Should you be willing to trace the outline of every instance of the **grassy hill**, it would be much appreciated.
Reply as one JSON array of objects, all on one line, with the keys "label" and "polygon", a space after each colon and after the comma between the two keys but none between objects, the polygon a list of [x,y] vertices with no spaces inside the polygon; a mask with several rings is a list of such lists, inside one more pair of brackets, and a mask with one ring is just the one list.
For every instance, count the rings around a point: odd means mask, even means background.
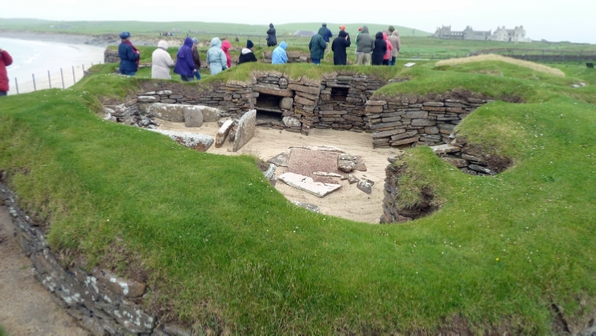
[{"label": "grassy hill", "polygon": [[[37,220],[50,222],[49,242],[68,261],[86,259],[86,266],[110,267],[126,277],[143,270],[152,291],[145,308],[165,319],[178,320],[206,332],[244,334],[376,334],[456,332],[463,329],[473,333],[548,334],[557,332],[562,316],[570,329],[577,331],[596,314],[596,207],[596,76],[592,70],[576,64],[558,64],[567,77],[554,76],[517,65],[494,61],[436,67],[434,63],[422,61],[412,68],[361,67],[353,70],[365,72],[391,70],[391,76],[411,78],[408,82],[390,84],[378,91],[378,95],[442,93],[458,88],[486,94],[496,99],[471,114],[457,128],[459,135],[513,159],[514,167],[494,177],[467,176],[442,161],[424,146],[409,150],[399,163],[409,167],[401,182],[419,187],[432,186],[444,206],[431,216],[399,225],[372,225],[316,214],[294,206],[266,182],[251,156],[228,157],[195,152],[174,143],[159,134],[101,120],[92,112],[100,106],[96,95],[122,96],[146,79],[112,75],[115,65],[96,66],[95,73],[69,90],[49,90],[3,98],[0,107],[0,168],[9,172],[9,184],[18,194],[22,205]],[[327,71],[333,71],[333,66],[246,64],[209,79],[248,79],[251,70],[275,69],[290,74],[305,73],[314,78]],[[506,103],[500,100],[515,94],[525,100],[522,104]],[[574,89],[571,84],[585,82],[587,86]]]},{"label": "grassy hill", "polygon": [[[268,25],[256,25],[225,23],[201,22],[185,22],[181,21],[171,22],[116,21],[56,21],[29,19],[0,19],[0,25],[1,29],[66,33],[73,34],[94,34],[117,33],[124,31],[129,31],[134,35],[155,35],[162,32],[173,32],[178,35],[186,36],[187,32],[196,33],[240,35],[259,35],[266,36]],[[274,23],[278,36],[292,35],[298,30],[311,30],[316,31],[321,27],[321,23],[295,23],[278,25]],[[369,26],[371,32],[386,30],[389,25],[349,23],[328,23],[328,27],[337,35],[340,25],[346,25],[348,31],[355,35],[359,27],[363,25]],[[430,33],[411,28],[394,25],[400,32],[401,36],[429,36]]]}]

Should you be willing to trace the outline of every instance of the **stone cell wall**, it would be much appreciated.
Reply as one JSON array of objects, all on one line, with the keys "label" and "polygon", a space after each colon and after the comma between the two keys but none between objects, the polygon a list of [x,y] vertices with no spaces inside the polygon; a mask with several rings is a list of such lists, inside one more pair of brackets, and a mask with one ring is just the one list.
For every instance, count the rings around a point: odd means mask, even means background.
[{"label": "stone cell wall", "polygon": [[18,242],[24,252],[33,262],[36,277],[41,283],[52,295],[54,301],[93,335],[127,335],[132,334],[155,335],[190,335],[190,331],[175,325],[161,323],[153,316],[144,312],[141,308],[147,294],[150,290],[145,283],[120,277],[107,270],[96,268],[89,273],[76,266],[63,267],[49,247],[43,232],[17,204],[17,197],[6,185],[0,182],[0,202],[6,205],[12,218]]},{"label": "stone cell wall", "polygon": [[[490,176],[495,175],[505,170],[511,166],[512,162],[509,158],[503,157],[493,153],[488,153],[480,146],[468,144],[466,139],[456,137],[446,144],[431,147],[435,154],[464,173],[469,175]],[[431,213],[437,209],[432,203],[433,195],[432,187],[423,188],[420,195],[422,200],[417,206],[410,208],[400,207],[397,202],[397,198],[399,194],[399,179],[402,172],[402,168],[395,165],[397,157],[392,157],[388,159],[390,163],[386,168],[386,175],[384,187],[383,213],[380,219],[380,223],[388,223],[403,222],[422,217]]]},{"label": "stone cell wall", "polygon": [[468,115],[478,107],[488,102],[484,99],[469,97],[465,98],[441,97],[426,98],[409,96],[382,100],[370,100],[366,102],[366,109],[368,120],[368,129],[373,130],[373,147],[399,147],[414,144],[431,146],[448,143],[452,140],[449,137],[455,127]]}]

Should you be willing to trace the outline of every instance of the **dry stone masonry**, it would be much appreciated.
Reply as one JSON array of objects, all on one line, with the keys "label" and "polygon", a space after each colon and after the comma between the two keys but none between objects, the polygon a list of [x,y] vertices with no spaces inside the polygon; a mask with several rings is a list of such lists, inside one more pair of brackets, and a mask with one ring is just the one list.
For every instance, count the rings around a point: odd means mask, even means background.
[{"label": "dry stone masonry", "polygon": [[18,205],[16,195],[4,184],[0,182],[0,204],[4,203],[7,207],[11,216],[19,244],[26,255],[33,261],[35,276],[41,283],[54,297],[54,301],[93,335],[128,335],[132,334],[153,335],[190,335],[191,331],[178,326],[161,323],[153,316],[144,312],[141,307],[149,290],[147,284],[130,279],[120,277],[108,270],[95,268],[90,273],[85,271],[77,266],[62,267],[58,260],[49,247],[43,232],[32,221]]}]

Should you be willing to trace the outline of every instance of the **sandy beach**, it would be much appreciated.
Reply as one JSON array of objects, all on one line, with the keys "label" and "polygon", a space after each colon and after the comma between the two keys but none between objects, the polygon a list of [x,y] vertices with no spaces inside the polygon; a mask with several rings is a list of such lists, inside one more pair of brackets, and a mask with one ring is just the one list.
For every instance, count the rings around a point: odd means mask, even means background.
[{"label": "sandy beach", "polygon": [[[386,158],[398,154],[400,150],[393,148],[372,149],[372,135],[368,133],[315,129],[307,136],[303,134],[257,127],[253,139],[237,152],[232,152],[232,143],[227,140],[221,148],[209,147],[208,153],[223,155],[234,155],[249,154],[254,155],[266,161],[294,146],[329,146],[336,147],[354,156],[362,156],[367,169],[365,172],[357,171],[352,172],[358,178],[372,180],[374,184],[370,195],[365,193],[346,180],[335,179],[334,183],[343,185],[340,189],[322,198],[310,194],[287,185],[279,179],[274,187],[289,200],[304,202],[316,205],[320,208],[321,213],[357,221],[369,223],[378,223],[382,213],[382,204],[385,173],[385,169],[389,163]],[[158,120],[161,125],[158,129],[205,134],[215,137],[219,128],[216,122],[204,123],[202,127],[196,128],[185,127],[184,123],[180,123]],[[279,166],[276,171],[277,178],[288,169]]]}]

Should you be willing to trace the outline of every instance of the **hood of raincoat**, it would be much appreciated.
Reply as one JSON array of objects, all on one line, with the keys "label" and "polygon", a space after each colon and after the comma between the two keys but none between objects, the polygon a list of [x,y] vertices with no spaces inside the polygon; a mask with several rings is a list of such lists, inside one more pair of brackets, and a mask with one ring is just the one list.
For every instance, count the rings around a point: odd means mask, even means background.
[{"label": "hood of raincoat", "polygon": [[345,38],[348,34],[343,30],[341,30],[338,35],[340,36],[338,37],[343,37]]},{"label": "hood of raincoat", "polygon": [[326,27],[322,27],[318,30],[318,34],[324,36],[325,36],[326,32],[327,34],[327,29]]},{"label": "hood of raincoat", "polygon": [[396,29],[392,34],[392,36],[396,36],[399,37],[399,33]]},{"label": "hood of raincoat", "polygon": [[369,28],[367,26],[363,26],[362,29],[362,33],[365,34],[369,34]]},{"label": "hood of raincoat", "polygon": [[232,47],[230,42],[227,40],[226,40],[222,42],[221,49],[225,52],[226,52]]},{"label": "hood of raincoat", "polygon": [[383,33],[381,32],[377,32],[375,38],[378,39],[383,39]]},{"label": "hood of raincoat", "polygon": [[169,48],[169,44],[164,40],[160,40],[158,43],[158,48],[160,48],[166,50]]},{"label": "hood of raincoat", "polygon": [[279,46],[283,49],[286,50],[287,48],[287,43],[284,41],[282,41]]},{"label": "hood of raincoat", "polygon": [[387,33],[383,32],[383,39],[386,41],[388,41],[388,38]]},{"label": "hood of raincoat", "polygon": [[221,48],[222,44],[222,43],[218,37],[213,37],[210,43],[210,47],[214,47]]}]

